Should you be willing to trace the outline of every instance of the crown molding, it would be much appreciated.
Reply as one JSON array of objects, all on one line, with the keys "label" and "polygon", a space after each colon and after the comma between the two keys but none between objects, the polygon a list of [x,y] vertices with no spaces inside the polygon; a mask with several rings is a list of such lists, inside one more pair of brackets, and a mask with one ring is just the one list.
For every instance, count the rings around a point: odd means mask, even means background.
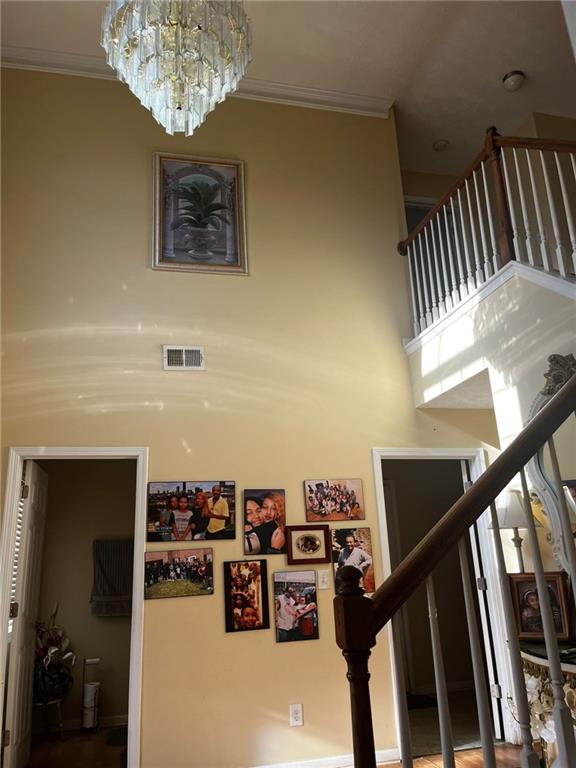
[{"label": "crown molding", "polygon": [[[387,118],[393,103],[392,99],[292,85],[263,80],[244,78],[234,97],[260,101],[382,118]],[[116,75],[101,57],[97,56],[14,46],[2,46],[2,67],[80,76],[111,80],[117,80]]]},{"label": "crown molding", "polygon": [[360,115],[383,118],[388,118],[393,101],[385,98],[285,84],[271,81],[244,78],[241,82],[238,92],[234,94],[237,98],[242,98],[317,109],[350,113]]}]

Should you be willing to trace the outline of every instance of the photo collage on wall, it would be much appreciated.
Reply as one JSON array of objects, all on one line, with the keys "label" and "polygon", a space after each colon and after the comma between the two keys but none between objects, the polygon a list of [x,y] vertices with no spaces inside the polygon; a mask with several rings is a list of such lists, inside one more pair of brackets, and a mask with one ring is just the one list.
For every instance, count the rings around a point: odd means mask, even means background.
[{"label": "photo collage on wall", "polygon": [[[367,594],[374,592],[375,586],[370,528],[358,525],[365,517],[362,479],[315,479],[304,481],[304,519],[301,525],[286,525],[286,491],[281,488],[247,488],[242,491],[242,559],[223,561],[224,623],[227,634],[271,628],[268,589],[272,587],[275,637],[277,643],[319,639],[319,617],[317,593],[317,573],[309,566],[331,564],[335,575],[345,564],[358,568],[360,585]],[[149,482],[148,490],[147,541],[152,545],[145,557],[145,596],[146,600],[214,594],[215,551],[219,540],[236,540],[236,482],[229,480]],[[267,556],[284,555],[288,566],[299,566],[298,570],[275,570],[269,586]],[[328,523],[349,523],[346,527],[333,527]]]}]

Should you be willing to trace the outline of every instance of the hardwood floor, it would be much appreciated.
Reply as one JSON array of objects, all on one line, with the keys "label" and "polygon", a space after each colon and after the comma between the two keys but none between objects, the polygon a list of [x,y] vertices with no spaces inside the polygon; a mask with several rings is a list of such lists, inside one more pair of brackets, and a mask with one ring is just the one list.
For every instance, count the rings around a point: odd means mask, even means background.
[{"label": "hardwood floor", "polygon": [[122,768],[125,764],[125,746],[111,746],[109,735],[112,730],[118,730],[104,728],[94,733],[84,732],[66,733],[62,739],[56,736],[52,736],[33,743],[31,755],[27,768]]},{"label": "hardwood floor", "polygon": [[[519,768],[520,764],[520,747],[508,745],[496,746],[496,756],[498,768]],[[483,768],[484,764],[482,756],[482,751],[479,749],[456,751],[455,759],[457,768]],[[417,758],[414,759],[414,768],[442,768],[443,764],[442,759],[440,755]],[[400,763],[382,765],[382,768],[402,768]]]}]

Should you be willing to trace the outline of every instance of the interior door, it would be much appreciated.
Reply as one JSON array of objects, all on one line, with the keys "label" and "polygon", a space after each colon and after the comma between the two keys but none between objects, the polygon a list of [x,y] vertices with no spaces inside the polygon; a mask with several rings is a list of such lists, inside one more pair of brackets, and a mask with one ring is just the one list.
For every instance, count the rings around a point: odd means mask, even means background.
[{"label": "interior door", "polygon": [[[504,732],[501,697],[501,686],[499,681],[498,668],[495,652],[491,613],[487,595],[487,583],[484,563],[482,559],[477,521],[470,529],[470,548],[478,592],[478,607],[480,622],[480,630],[482,634],[485,659],[487,680],[489,688],[495,739],[504,739]],[[461,467],[464,489],[468,489],[472,485],[469,461],[461,460]]]},{"label": "interior door", "polygon": [[5,728],[9,733],[8,744],[4,747],[3,768],[24,768],[29,759],[31,738],[33,673],[35,646],[35,623],[37,619],[48,478],[46,473],[34,461],[26,461],[23,498],[19,513],[19,539],[16,543],[15,560],[15,597],[19,612],[12,622],[9,650]]}]

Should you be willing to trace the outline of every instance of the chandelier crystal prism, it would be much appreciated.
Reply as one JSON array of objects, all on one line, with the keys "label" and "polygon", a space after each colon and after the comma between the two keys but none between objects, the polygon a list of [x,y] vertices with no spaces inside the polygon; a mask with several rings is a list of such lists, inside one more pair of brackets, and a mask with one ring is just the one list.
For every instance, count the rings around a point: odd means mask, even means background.
[{"label": "chandelier crystal prism", "polygon": [[180,131],[190,136],[213,109],[237,88],[251,59],[251,39],[248,21],[242,2],[225,0],[112,0],[106,8],[102,30],[102,45],[106,52],[108,64],[116,70],[118,76],[170,135]]}]

